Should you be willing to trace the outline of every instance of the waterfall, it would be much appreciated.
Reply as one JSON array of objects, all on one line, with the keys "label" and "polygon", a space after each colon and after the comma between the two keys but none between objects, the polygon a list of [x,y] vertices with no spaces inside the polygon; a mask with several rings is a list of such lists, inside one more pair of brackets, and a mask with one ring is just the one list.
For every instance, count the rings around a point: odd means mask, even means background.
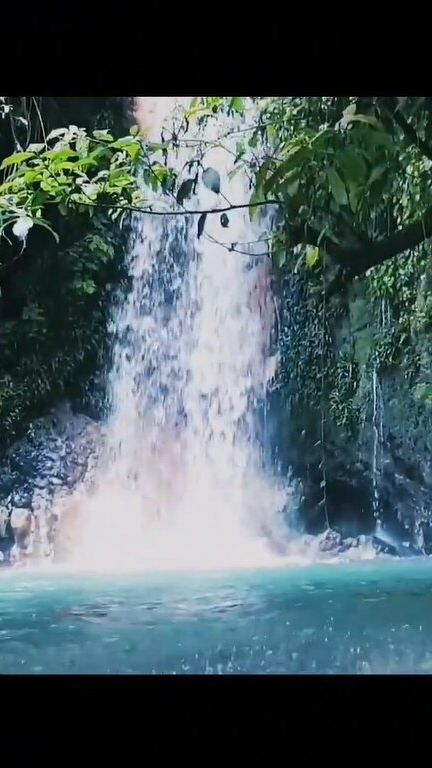
[{"label": "waterfall", "polygon": [[383,402],[381,389],[375,364],[374,366],[372,376],[373,410],[373,445],[372,468],[372,474],[373,496],[372,500],[374,516],[376,521],[376,532],[380,533],[381,529],[380,508],[380,483],[382,468],[383,440]]},{"label": "waterfall", "polygon": [[[373,438],[372,471],[372,488],[373,492],[372,501],[374,517],[376,522],[376,534],[382,533],[380,489],[383,465],[384,437],[383,423],[384,413],[384,403],[382,391],[375,362],[372,373],[372,386],[373,408],[372,418]],[[381,298],[380,306],[379,325],[381,331],[389,326],[390,322],[390,308],[388,302]]]},{"label": "waterfall", "polygon": [[[113,315],[114,346],[113,365],[109,379],[110,399],[106,449],[98,467],[95,488],[82,504],[82,520],[72,559],[79,566],[157,568],[245,566],[266,565],[275,562],[276,552],[285,552],[290,533],[284,517],[290,497],[288,485],[264,464],[265,447],[258,429],[257,409],[265,407],[266,387],[272,372],[270,341],[275,316],[264,242],[257,242],[264,228],[250,223],[247,209],[230,210],[223,226],[219,214],[208,215],[203,236],[197,237],[197,216],[161,216],[135,215],[128,265],[132,288]],[[211,119],[202,133],[191,127],[187,139],[204,138],[210,144],[203,163],[219,172],[224,200],[199,182],[196,201],[187,205],[202,210],[246,203],[250,194],[245,173],[232,174],[236,139],[235,135],[214,146],[215,139],[243,127],[238,118]],[[176,99],[137,100],[137,118],[150,135],[158,139],[163,124],[175,114]],[[180,174],[192,155],[187,141],[171,160]]]}]

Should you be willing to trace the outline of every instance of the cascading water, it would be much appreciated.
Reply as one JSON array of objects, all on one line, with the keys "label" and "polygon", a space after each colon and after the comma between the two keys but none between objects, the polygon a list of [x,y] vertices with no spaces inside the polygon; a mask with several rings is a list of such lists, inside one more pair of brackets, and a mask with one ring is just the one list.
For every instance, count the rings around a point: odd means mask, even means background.
[{"label": "cascading water", "polygon": [[[269,375],[269,339],[273,321],[272,302],[263,248],[244,208],[230,211],[228,227],[222,225],[218,214],[207,216],[204,236],[197,238],[197,216],[135,216],[129,267],[133,287],[114,319],[115,340],[114,363],[110,378],[111,400],[107,449],[99,467],[95,492],[85,500],[79,534],[72,556],[76,564],[85,567],[128,567],[141,568],[249,566],[271,564],[286,545],[288,530],[281,513],[287,504],[287,487],[265,469],[255,416],[257,402],[264,400]],[[207,151],[204,164],[219,170],[223,195],[232,204],[244,204],[248,199],[247,179],[240,173],[230,179],[233,137]],[[163,118],[175,107],[168,98],[151,103],[144,98],[138,102],[138,118],[158,136]],[[218,197],[200,183],[195,204],[199,210],[215,209]],[[204,138],[210,142],[236,128],[232,121],[221,120],[207,128]],[[188,145],[176,156],[176,167],[181,170],[191,155]],[[247,244],[237,248],[243,253],[230,251],[230,243]]]},{"label": "cascading water", "polygon": [[[383,396],[376,365],[374,365],[372,373],[372,385],[373,407],[372,419],[373,437],[372,476],[373,496],[372,500],[374,516],[376,521],[376,533],[381,535],[382,531],[380,489],[383,465],[384,436],[383,431],[384,405]],[[390,325],[389,307],[388,303],[382,298],[380,306],[380,331],[384,330]]]},{"label": "cascading water", "polygon": [[373,452],[372,461],[373,509],[376,522],[376,530],[378,534],[382,527],[380,515],[380,482],[382,470],[383,452],[383,401],[381,388],[376,368],[374,365],[372,376],[373,412]]}]

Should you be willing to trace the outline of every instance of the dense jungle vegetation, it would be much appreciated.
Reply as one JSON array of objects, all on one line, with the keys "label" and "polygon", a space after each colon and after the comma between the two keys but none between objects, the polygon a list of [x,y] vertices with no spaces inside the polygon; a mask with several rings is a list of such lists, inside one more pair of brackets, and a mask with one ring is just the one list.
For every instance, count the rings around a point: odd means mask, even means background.
[{"label": "dense jungle vegetation", "polygon": [[[300,414],[298,438],[306,433],[320,473],[319,488],[326,494],[324,443],[331,455],[333,439],[356,437],[371,413],[371,369],[384,376],[396,370],[407,385],[413,403],[426,418],[432,405],[432,303],[429,289],[431,278],[429,238],[432,234],[432,99],[425,97],[368,97],[255,98],[253,126],[238,131],[233,169],[246,168],[250,182],[249,215],[254,220],[270,203],[277,213],[274,233],[262,243],[271,258],[282,305],[281,357],[276,385],[282,391],[285,408]],[[110,291],[122,278],[123,246],[132,212],[141,210],[149,215],[194,215],[198,237],[206,237],[206,216],[217,215],[228,230],[232,203],[224,197],[218,170],[206,165],[207,143],[195,139],[193,159],[179,177],[170,166],[168,150],[187,143],[190,123],[214,120],[221,111],[243,114],[248,102],[241,97],[195,98],[188,109],[180,109],[171,131],[161,135],[159,143],[149,142],[128,117],[126,99],[55,97],[0,97],[0,149],[2,177],[0,187],[0,416],[3,443],[15,436],[27,417],[66,396],[87,400],[106,358],[105,332]],[[215,194],[215,209],[198,211],[193,199],[199,177]],[[146,193],[137,183],[137,173],[144,175]],[[246,245],[231,243],[232,257]]]}]

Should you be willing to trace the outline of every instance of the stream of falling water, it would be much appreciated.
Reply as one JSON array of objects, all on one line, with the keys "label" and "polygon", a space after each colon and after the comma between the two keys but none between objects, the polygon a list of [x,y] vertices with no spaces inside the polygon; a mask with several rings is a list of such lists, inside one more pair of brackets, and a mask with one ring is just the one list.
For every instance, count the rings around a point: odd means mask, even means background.
[{"label": "stream of falling water", "polygon": [[[383,463],[384,439],[384,429],[383,425],[384,413],[384,403],[382,389],[376,365],[374,364],[372,375],[373,412],[372,417],[373,439],[372,470],[372,485],[373,495],[372,499],[374,516],[376,521],[376,532],[379,536],[383,531],[381,516],[381,503],[380,492],[382,479]],[[390,324],[389,307],[388,303],[382,298],[380,306],[380,317],[379,322],[381,331],[385,330]]]},{"label": "stream of falling water", "polygon": [[[271,565],[286,548],[290,533],[285,517],[291,489],[265,464],[263,447],[257,431],[256,406],[265,399],[269,370],[270,339],[273,322],[273,299],[269,286],[266,260],[262,258],[263,244],[255,242],[260,230],[250,224],[247,210],[230,211],[228,228],[221,226],[220,215],[208,215],[204,235],[197,239],[196,217],[136,215],[128,265],[133,286],[112,320],[115,332],[114,362],[110,378],[111,405],[107,448],[99,466],[95,490],[82,505],[82,521],[71,557],[76,566],[97,568],[211,568]],[[236,137],[207,151],[204,164],[219,170],[223,195],[234,205],[246,202],[250,193],[243,173],[229,179]],[[137,117],[153,138],[159,138],[161,126],[176,106],[171,99],[139,99]],[[204,138],[209,142],[241,125],[224,118],[208,125]],[[195,205],[200,209],[216,208],[218,197],[200,183]],[[182,169],[192,152],[187,146],[176,156],[176,168]],[[242,254],[228,250],[231,243],[251,243]]]}]

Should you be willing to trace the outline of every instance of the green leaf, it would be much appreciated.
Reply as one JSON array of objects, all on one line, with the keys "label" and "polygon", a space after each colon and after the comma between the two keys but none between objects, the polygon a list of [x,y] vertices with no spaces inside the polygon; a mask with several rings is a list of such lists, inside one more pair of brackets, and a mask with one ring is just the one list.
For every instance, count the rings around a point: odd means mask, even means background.
[{"label": "green leaf", "polygon": [[37,153],[45,149],[46,145],[43,143],[32,143],[34,144],[30,144],[27,148],[27,151],[34,153]]},{"label": "green leaf", "polygon": [[131,144],[136,144],[137,140],[134,136],[130,135],[119,139],[114,142],[111,146],[112,149],[122,149]]},{"label": "green leaf", "polygon": [[198,220],[197,231],[197,235],[198,239],[200,238],[204,230],[205,223],[207,215],[205,212],[203,215],[202,213]]},{"label": "green leaf", "polygon": [[254,204],[262,201],[262,193],[259,188],[255,189],[250,198],[249,203],[250,207],[249,208],[249,218],[251,222],[257,219],[259,215],[260,211],[260,206]]},{"label": "green leaf", "polygon": [[278,138],[278,133],[275,126],[273,125],[268,125],[267,128],[267,137],[268,141],[270,144],[274,144],[277,142]]},{"label": "green leaf", "polygon": [[335,140],[335,133],[334,129],[326,128],[321,131],[313,138],[311,142],[311,146],[314,150],[321,149],[325,148],[330,140]]},{"label": "green leaf", "polygon": [[95,139],[104,141],[108,142],[112,142],[114,141],[113,136],[109,133],[107,129],[103,129],[105,130],[94,130],[92,134]]},{"label": "green leaf", "polygon": [[86,196],[95,198],[100,191],[100,187],[98,184],[92,183],[84,183],[80,186],[83,192]]},{"label": "green leaf", "polygon": [[326,172],[331,192],[335,200],[338,205],[346,205],[348,201],[346,189],[344,183],[339,175],[335,169],[331,167],[332,168],[328,168]]},{"label": "green leaf", "polygon": [[259,136],[259,134],[257,130],[252,134],[252,136],[249,141],[249,146],[253,148],[256,148],[258,144]]},{"label": "green leaf", "polygon": [[55,164],[73,156],[78,157],[77,151],[71,149],[69,146],[60,150],[50,150],[44,153],[43,158],[47,158],[51,160]]},{"label": "green leaf", "polygon": [[308,268],[313,268],[319,262],[320,258],[319,248],[315,247],[313,248],[308,248],[306,254],[305,260]]},{"label": "green leaf", "polygon": [[354,103],[349,105],[348,105],[344,111],[343,112],[343,116],[346,117],[350,117],[356,113],[356,104]]},{"label": "green leaf", "polygon": [[182,205],[185,199],[187,199],[191,196],[193,189],[194,183],[194,179],[188,179],[181,183],[176,196],[176,200],[179,205]]},{"label": "green leaf", "polygon": [[91,152],[88,156],[77,162],[77,168],[85,168],[94,165],[98,165],[100,160],[104,157],[108,158],[112,156],[111,149],[113,145],[108,146],[101,146]]},{"label": "green leaf", "polygon": [[308,159],[310,158],[311,151],[309,147],[303,146],[292,149],[285,160],[280,163],[280,164],[274,172],[264,183],[264,193],[266,194],[273,189],[276,183],[283,181],[290,171],[299,166]]},{"label": "green leaf", "polygon": [[346,122],[349,123],[355,121],[362,122],[370,125],[376,128],[382,127],[380,122],[378,121],[376,117],[368,115],[356,114],[349,117]]},{"label": "green leaf", "polygon": [[232,110],[237,113],[239,114],[243,114],[245,106],[243,97],[234,97],[231,99],[231,103],[230,105]]},{"label": "green leaf", "polygon": [[75,144],[77,153],[79,153],[79,155],[86,155],[88,152],[90,145],[90,138],[87,136],[82,136],[77,139]]},{"label": "green leaf", "polygon": [[131,145],[126,145],[122,148],[128,153],[132,160],[136,160],[139,156],[140,154],[141,148],[139,144],[129,144]]},{"label": "green leaf", "polygon": [[216,194],[220,194],[220,175],[214,168],[208,167],[203,171],[202,176],[202,180],[205,186]]},{"label": "green leaf", "polygon": [[169,146],[167,143],[151,143],[147,145],[147,148],[150,153],[155,153],[159,151],[167,150]]},{"label": "green leaf", "polygon": [[287,255],[285,249],[280,249],[282,250],[277,251],[275,255],[275,261],[277,262],[277,266],[278,266],[280,270],[285,264],[287,260]]},{"label": "green leaf", "polygon": [[85,293],[90,295],[91,294],[95,293],[96,289],[96,284],[91,280],[85,280],[81,285],[82,289]]},{"label": "green leaf", "polygon": [[[53,170],[55,167],[55,171],[59,171],[75,169],[76,167],[76,163],[71,161],[66,161],[62,162],[53,164]],[[63,179],[63,175],[61,178]]]},{"label": "green leaf", "polygon": [[356,213],[358,209],[360,198],[364,189],[358,185],[354,184],[355,185],[350,185],[349,190],[349,201],[350,207],[353,213]]},{"label": "green leaf", "polygon": [[64,136],[68,131],[68,129],[64,128],[59,128],[51,131],[47,137],[47,142],[51,139],[56,138],[60,136]]},{"label": "green leaf", "polygon": [[3,169],[14,165],[18,165],[22,163],[29,158],[34,156],[34,152],[18,152],[4,159],[1,164],[0,168]]},{"label": "green leaf", "polygon": [[351,182],[360,183],[364,180],[366,172],[366,165],[360,153],[350,148],[348,148],[341,153],[337,155],[337,162],[347,182]]},{"label": "green leaf", "polygon": [[284,187],[283,191],[285,191],[290,197],[294,197],[298,191],[300,180],[299,174],[299,170],[296,169],[290,173],[285,177],[284,182]]},{"label": "green leaf", "polygon": [[378,147],[382,146],[383,148],[394,152],[396,149],[395,143],[390,135],[384,131],[378,130],[374,131],[365,131],[365,137],[368,143]]},{"label": "green leaf", "polygon": [[374,167],[371,173],[369,180],[369,184],[371,184],[379,178],[388,170],[388,166],[377,166],[375,167]]}]

